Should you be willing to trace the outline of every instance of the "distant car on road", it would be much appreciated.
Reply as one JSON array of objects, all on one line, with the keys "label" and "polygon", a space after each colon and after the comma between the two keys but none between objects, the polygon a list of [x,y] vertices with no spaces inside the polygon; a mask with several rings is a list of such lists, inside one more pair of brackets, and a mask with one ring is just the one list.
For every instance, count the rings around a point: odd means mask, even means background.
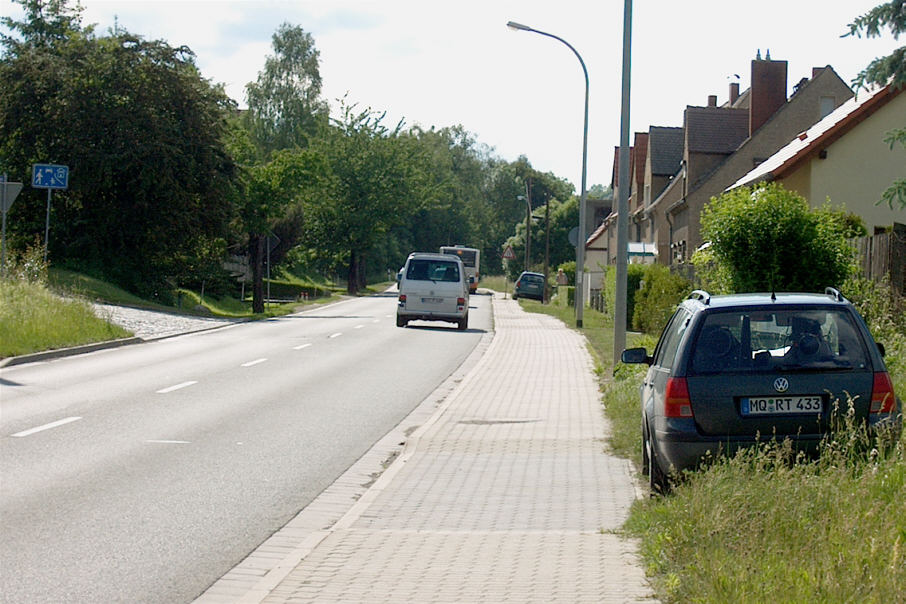
[{"label": "distant car on road", "polygon": [[646,363],[650,366],[641,388],[642,465],[653,492],[668,492],[673,473],[697,467],[706,456],[725,454],[772,439],[792,441],[794,448],[811,454],[851,406],[854,420],[873,429],[886,424],[898,430],[902,422],[902,405],[895,396],[883,359],[884,347],[876,344],[855,307],[836,290],[828,288],[825,294],[745,294],[717,296],[698,290],[680,305],[667,324],[651,356],[642,347],[622,351],[623,363]]},{"label": "distant car on road", "polygon": [[543,274],[534,272],[524,271],[520,275],[516,282],[513,297],[514,300],[520,297],[536,299],[536,300],[543,301],[545,285],[545,278]]},{"label": "distant car on road", "polygon": [[410,320],[444,321],[456,323],[459,330],[466,330],[468,326],[469,294],[469,284],[463,264],[459,257],[445,254],[411,253],[401,271],[396,322],[398,327],[406,327]]}]

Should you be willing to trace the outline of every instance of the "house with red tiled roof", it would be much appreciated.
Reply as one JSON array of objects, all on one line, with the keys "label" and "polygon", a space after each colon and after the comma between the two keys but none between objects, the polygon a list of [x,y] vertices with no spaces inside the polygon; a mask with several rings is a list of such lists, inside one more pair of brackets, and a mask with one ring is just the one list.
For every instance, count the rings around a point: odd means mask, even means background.
[{"label": "house with red tiled roof", "polygon": [[842,205],[862,218],[870,232],[890,227],[894,222],[906,222],[906,210],[878,203],[884,190],[896,180],[906,177],[906,151],[900,146],[891,147],[884,139],[887,132],[906,126],[906,88],[894,89],[889,85],[869,91],[862,91],[811,127],[799,133],[774,154],[734,182],[728,189],[765,181],[775,181],[805,197],[813,207],[819,207],[828,201],[834,206]]},{"label": "house with red tiled roof", "polygon": [[[751,87],[740,95],[738,82],[731,82],[728,101],[719,106],[716,95],[710,95],[706,106],[686,106],[683,127],[655,133],[654,127],[647,133],[645,163],[641,166],[637,154],[632,154],[629,241],[642,241],[654,244],[657,262],[670,264],[686,262],[701,243],[700,214],[705,204],[777,151],[798,133],[808,128],[852,97],[852,91],[830,66],[813,69],[811,79],[802,78],[794,88],[793,94],[787,99],[787,62],[761,58],[760,53],[751,63]],[[592,262],[603,258],[604,265],[616,262],[616,214],[612,213],[588,239],[588,249],[599,252],[586,255],[586,269],[594,269]],[[612,184],[616,199],[620,184],[615,177]],[[653,164],[656,157],[665,161],[656,168]],[[665,166],[674,171],[670,174],[661,174]],[[683,145],[678,158],[679,140]]]}]

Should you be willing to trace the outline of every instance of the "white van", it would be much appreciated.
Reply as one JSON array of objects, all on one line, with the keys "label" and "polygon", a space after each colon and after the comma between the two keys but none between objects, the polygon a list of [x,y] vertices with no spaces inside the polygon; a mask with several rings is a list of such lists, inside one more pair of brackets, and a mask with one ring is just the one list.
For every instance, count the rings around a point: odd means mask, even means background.
[{"label": "white van", "polygon": [[432,253],[416,253],[410,254],[401,272],[397,313],[397,327],[405,327],[410,320],[444,321],[456,323],[459,330],[466,330],[468,326],[469,292],[468,278],[462,262],[457,256]]}]

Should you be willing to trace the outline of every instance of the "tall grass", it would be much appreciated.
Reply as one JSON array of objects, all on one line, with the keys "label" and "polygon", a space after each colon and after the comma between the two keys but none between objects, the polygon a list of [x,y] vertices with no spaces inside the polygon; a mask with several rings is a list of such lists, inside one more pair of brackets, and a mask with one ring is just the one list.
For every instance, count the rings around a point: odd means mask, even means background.
[{"label": "tall grass", "polygon": [[0,357],[16,356],[51,349],[68,347],[131,336],[129,332],[97,317],[87,302],[75,299],[62,299],[55,295],[41,283],[21,281],[0,280]]},{"label": "tall grass", "polygon": [[690,474],[669,497],[637,502],[626,529],[642,541],[642,554],[662,599],[669,602],[906,602],[906,442],[901,436],[884,447],[868,437],[864,428],[850,424],[824,444],[817,460],[796,457],[788,441],[746,450],[729,459],[721,459],[703,471]]}]

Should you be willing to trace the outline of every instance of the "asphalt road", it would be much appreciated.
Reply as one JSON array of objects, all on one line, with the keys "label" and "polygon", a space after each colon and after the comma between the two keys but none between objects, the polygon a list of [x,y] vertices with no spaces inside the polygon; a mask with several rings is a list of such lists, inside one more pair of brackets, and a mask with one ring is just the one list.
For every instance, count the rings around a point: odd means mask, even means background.
[{"label": "asphalt road", "polygon": [[394,326],[395,295],[351,300],[297,315],[67,358],[0,369],[0,602],[189,602],[290,519],[400,421],[461,364],[492,324],[488,296],[471,297],[470,330],[458,333],[454,324],[414,322],[406,330]]}]

